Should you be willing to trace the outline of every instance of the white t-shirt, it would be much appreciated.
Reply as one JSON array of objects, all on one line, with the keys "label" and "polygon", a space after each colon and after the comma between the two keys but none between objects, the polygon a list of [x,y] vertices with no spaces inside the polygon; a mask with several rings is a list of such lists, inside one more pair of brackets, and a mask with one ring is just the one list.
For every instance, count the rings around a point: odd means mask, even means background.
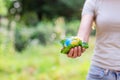
[{"label": "white t-shirt", "polygon": [[106,69],[119,70],[120,70],[120,0],[86,0],[86,1],[83,8],[82,15],[88,14],[94,16],[96,25],[96,39],[94,53],[92,60],[92,64]]}]

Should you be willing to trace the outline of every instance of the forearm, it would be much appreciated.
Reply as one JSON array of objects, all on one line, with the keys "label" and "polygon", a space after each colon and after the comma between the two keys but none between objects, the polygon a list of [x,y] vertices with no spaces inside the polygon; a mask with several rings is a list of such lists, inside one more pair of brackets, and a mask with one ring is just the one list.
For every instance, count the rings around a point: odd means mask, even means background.
[{"label": "forearm", "polygon": [[92,29],[93,17],[89,15],[84,16],[82,17],[80,26],[78,32],[77,36],[82,40],[82,41],[87,42],[89,41],[89,37]]}]

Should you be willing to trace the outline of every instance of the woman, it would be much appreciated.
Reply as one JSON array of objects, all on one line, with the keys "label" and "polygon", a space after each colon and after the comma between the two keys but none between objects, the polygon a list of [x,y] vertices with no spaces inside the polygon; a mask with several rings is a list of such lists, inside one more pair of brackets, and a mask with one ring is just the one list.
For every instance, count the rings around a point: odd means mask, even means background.
[{"label": "woman", "polygon": [[[120,80],[120,16],[120,0],[86,0],[85,4],[84,5],[82,13],[82,17],[80,27],[77,36],[85,42],[87,42],[89,41],[89,37],[91,30],[91,28],[93,21],[96,23],[96,41],[95,45],[94,54],[91,62],[91,66],[89,72],[87,76],[87,80]],[[68,57],[75,58],[81,56],[81,54],[86,50],[79,46],[74,48],[73,48],[69,51],[68,56]]]}]

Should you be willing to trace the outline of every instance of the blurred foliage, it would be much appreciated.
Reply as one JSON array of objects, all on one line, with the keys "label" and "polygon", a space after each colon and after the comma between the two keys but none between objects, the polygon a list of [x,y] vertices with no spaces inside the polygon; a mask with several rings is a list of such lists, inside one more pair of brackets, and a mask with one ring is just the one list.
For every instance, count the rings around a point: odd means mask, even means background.
[{"label": "blurred foliage", "polygon": [[26,24],[26,25],[30,26],[33,25],[31,26],[36,26],[39,21],[37,14],[34,12],[26,12],[21,18],[21,22],[22,24]]},{"label": "blurred foliage", "polygon": [[[31,0],[0,0],[0,79],[3,80],[80,80],[85,80],[86,75],[88,70],[90,58],[90,54],[85,54],[84,53],[83,58],[77,59],[70,59],[64,55],[60,55],[60,47],[59,43],[60,39],[61,39],[68,36],[75,36],[80,24],[80,17],[81,11],[84,1],[85,0]],[[91,46],[86,53],[92,53],[94,38],[90,41],[90,46]],[[18,53],[23,53],[21,54]]]},{"label": "blurred foliage", "polygon": [[[36,41],[44,45],[49,44],[55,41],[55,40],[58,41],[62,38],[66,36],[67,33],[67,36],[74,35],[76,34],[76,30],[77,30],[79,26],[79,22],[75,21],[67,22],[66,20],[74,19],[79,19],[81,15],[80,15],[84,0],[75,0],[77,1],[71,0],[0,0],[0,24],[2,28],[3,26],[5,30],[6,28],[7,34],[7,38],[11,40],[16,50],[21,51],[26,47],[26,45],[30,43],[35,40]],[[71,27],[74,26],[76,27]]]},{"label": "blurred foliage", "polygon": [[[48,21],[46,20],[42,21],[35,25],[27,26],[26,24],[16,23],[15,26],[13,38],[11,39],[15,48],[17,51],[21,51],[25,49],[26,48],[28,44],[34,44],[49,45],[53,44],[60,41],[62,39],[66,37],[72,36],[76,36],[77,34],[77,33],[79,26],[80,22],[79,20],[69,21],[69,22],[64,20],[64,18],[62,17],[55,19],[52,21]],[[2,34],[3,33],[1,37],[1,39],[4,39],[0,42],[4,42],[5,39],[5,41],[7,40],[9,41],[10,40],[7,34],[9,33],[7,32],[6,28],[2,27],[1,30]],[[95,35],[95,30],[93,30],[91,34],[94,35]],[[11,32],[10,33],[11,35]]]},{"label": "blurred foliage", "polygon": [[[40,19],[49,18],[51,19],[62,16],[65,17],[67,18],[65,19],[70,19],[75,18],[79,19],[81,15],[80,15],[84,1],[85,0],[75,0],[77,1],[73,0],[0,0],[0,14],[2,15],[6,15],[4,14],[9,15],[14,14],[14,15],[18,14],[22,17],[24,17],[26,16],[24,15],[28,15],[32,13],[34,14],[35,13],[37,18],[40,20]],[[29,19],[29,17],[26,17],[27,18]],[[23,19],[24,21],[24,18]]]},{"label": "blurred foliage", "polygon": [[[90,40],[90,46],[92,46],[88,49],[86,51],[80,58],[72,59],[67,57],[66,55],[60,54],[60,50],[61,46],[57,44],[58,45],[50,45],[45,47],[38,44],[30,46],[32,44],[29,44],[25,50],[21,52],[23,53],[22,54],[18,54],[16,53],[13,55],[5,54],[1,54],[1,51],[0,54],[0,74],[1,80],[80,80],[85,80],[90,64],[90,62],[91,56],[93,52],[94,42],[94,37],[91,37]],[[6,53],[9,51],[5,50]],[[9,52],[10,54],[13,52]]]},{"label": "blurred foliage", "polygon": [[[15,35],[15,48],[19,51],[20,51],[26,47],[28,43],[29,43],[29,44],[34,42],[34,41],[38,44],[44,44],[42,45],[52,44],[56,41],[54,40],[58,40],[60,39],[62,35],[66,35],[62,33],[64,33],[65,29],[64,31],[64,26],[62,26],[60,22],[59,24],[56,19],[55,21],[57,22],[43,21],[40,22],[35,26],[34,27],[32,26],[27,27],[26,25],[22,25],[18,23],[16,26]],[[59,20],[58,20],[59,22],[61,21]]]},{"label": "blurred foliage", "polygon": [[69,36],[76,36],[79,28],[80,22],[79,20],[75,20],[67,23],[65,28],[66,32],[66,35]]},{"label": "blurred foliage", "polygon": [[77,1],[73,0],[17,0],[22,4],[21,8],[22,6],[22,14],[26,13],[27,12],[33,11],[37,13],[39,19],[41,19],[45,17],[47,18],[51,18],[49,19],[61,16],[66,17],[68,19],[75,18],[73,17],[77,18],[80,17],[81,10],[84,2],[84,0],[75,0]]},{"label": "blurred foliage", "polygon": [[5,5],[5,2],[2,0],[0,0],[0,15],[4,15],[8,13],[7,12]]},{"label": "blurred foliage", "polygon": [[4,16],[9,14],[9,9],[12,4],[13,3],[9,0],[0,0],[0,16]]}]

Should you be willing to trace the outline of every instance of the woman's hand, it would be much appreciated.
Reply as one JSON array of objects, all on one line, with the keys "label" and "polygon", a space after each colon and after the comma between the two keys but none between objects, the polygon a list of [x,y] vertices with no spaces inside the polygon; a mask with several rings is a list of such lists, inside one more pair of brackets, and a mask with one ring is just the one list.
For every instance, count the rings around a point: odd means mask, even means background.
[{"label": "woman's hand", "polygon": [[69,57],[73,58],[80,57],[82,54],[86,49],[81,47],[82,46],[78,46],[78,47],[71,48],[68,54],[66,55]]}]

